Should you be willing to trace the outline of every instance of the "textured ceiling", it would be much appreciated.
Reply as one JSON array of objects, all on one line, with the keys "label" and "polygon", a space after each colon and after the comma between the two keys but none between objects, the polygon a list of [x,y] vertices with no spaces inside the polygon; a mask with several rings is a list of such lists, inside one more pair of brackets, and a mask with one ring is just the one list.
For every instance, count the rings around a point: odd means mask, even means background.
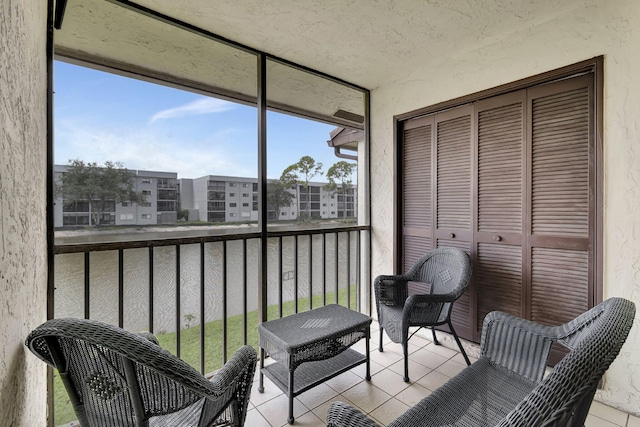
[{"label": "textured ceiling", "polygon": [[494,43],[516,32],[523,31],[593,2],[584,0],[308,0],[134,0],[139,4],[254,48],[340,78],[369,89],[374,89],[386,83],[401,79],[408,69],[436,64],[444,58],[480,48],[484,44]]}]

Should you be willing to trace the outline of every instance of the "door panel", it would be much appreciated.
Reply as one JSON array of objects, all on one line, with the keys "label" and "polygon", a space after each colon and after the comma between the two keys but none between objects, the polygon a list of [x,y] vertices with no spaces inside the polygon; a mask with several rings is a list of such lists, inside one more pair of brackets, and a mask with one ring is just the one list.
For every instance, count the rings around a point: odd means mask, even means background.
[{"label": "door panel", "polygon": [[408,271],[413,264],[417,260],[432,248],[431,230],[432,218],[432,171],[431,162],[433,118],[408,121],[404,126],[401,148],[402,162],[404,166],[402,170],[402,193],[401,191],[403,232],[402,247],[402,272]]}]

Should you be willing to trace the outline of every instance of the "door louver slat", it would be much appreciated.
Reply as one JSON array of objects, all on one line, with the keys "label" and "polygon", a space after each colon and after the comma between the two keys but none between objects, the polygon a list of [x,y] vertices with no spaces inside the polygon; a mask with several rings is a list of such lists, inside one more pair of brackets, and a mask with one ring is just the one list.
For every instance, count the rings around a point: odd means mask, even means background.
[{"label": "door louver slat", "polygon": [[588,89],[582,88],[543,97],[532,100],[532,233],[536,235],[557,235],[575,237],[588,237],[589,231],[589,134]]},{"label": "door louver slat", "polygon": [[464,116],[440,122],[437,125],[437,227],[447,229],[471,229],[471,203],[470,199],[471,171],[470,133],[471,129],[470,116]]},{"label": "door louver slat", "polygon": [[494,231],[522,233],[522,155],[523,115],[523,107],[521,102],[478,112],[478,231],[490,232]]}]

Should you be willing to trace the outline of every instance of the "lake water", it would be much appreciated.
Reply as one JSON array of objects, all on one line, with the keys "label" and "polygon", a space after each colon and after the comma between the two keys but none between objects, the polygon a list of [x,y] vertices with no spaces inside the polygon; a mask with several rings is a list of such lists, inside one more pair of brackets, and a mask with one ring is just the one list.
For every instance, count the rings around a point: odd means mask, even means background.
[{"label": "lake water", "polygon": [[[228,241],[227,246],[227,298],[223,299],[223,244],[219,242],[205,243],[205,321],[221,319],[225,302],[228,316],[241,314],[243,309],[243,270],[246,261],[247,299],[248,311],[257,310],[258,289],[259,239],[247,240],[247,260],[243,256],[242,241]],[[313,295],[322,294],[324,282],[327,292],[334,292],[336,285],[335,272],[338,267],[338,288],[345,288],[349,281],[353,287],[356,282],[357,233],[351,233],[350,253],[347,254],[347,233],[340,233],[336,243],[336,234],[328,234],[324,251],[321,234],[313,237],[313,251],[311,263]],[[149,250],[144,248],[124,250],[124,328],[133,331],[149,330]],[[118,251],[101,251],[90,253],[90,318],[118,325]],[[176,331],[176,246],[155,247],[153,251],[154,285],[154,332],[159,333]],[[84,253],[72,254],[55,255],[55,292],[54,297],[55,317],[84,317]],[[200,324],[200,244],[180,245],[180,304],[181,324],[182,328]],[[283,302],[294,300],[295,257],[293,237],[282,237]],[[279,260],[278,239],[272,238],[268,240],[268,284],[267,297],[269,305],[278,305],[278,266]],[[303,298],[309,295],[309,236],[301,236],[298,240],[298,297]],[[350,277],[347,279],[347,262],[351,263]],[[336,264],[336,247],[340,256]],[[326,270],[323,282],[323,265]]]}]

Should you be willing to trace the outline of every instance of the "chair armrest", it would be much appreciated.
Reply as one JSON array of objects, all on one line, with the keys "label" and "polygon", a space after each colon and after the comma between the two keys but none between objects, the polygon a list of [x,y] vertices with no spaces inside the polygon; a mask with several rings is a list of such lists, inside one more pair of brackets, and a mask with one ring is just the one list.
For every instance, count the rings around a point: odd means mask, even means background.
[{"label": "chair armrest", "polygon": [[481,357],[486,357],[492,362],[536,382],[542,381],[551,345],[559,338],[559,328],[543,325],[502,312],[495,311],[490,313],[485,317],[481,341]]},{"label": "chair armrest", "polygon": [[381,275],[376,277],[374,284],[374,288],[377,304],[394,305],[403,305],[408,295],[408,277],[401,275]]},{"label": "chair armrest", "polygon": [[138,335],[157,345],[159,345],[159,341],[158,341],[156,336],[152,333],[147,331],[143,332],[141,332],[136,335]]},{"label": "chair armrest", "polygon": [[330,427],[382,427],[381,426],[369,418],[359,410],[345,403],[337,401],[331,404],[328,410],[327,419],[327,426]]},{"label": "chair armrest", "polygon": [[255,349],[251,346],[245,345],[238,350],[209,381],[213,385],[214,391],[213,395],[219,395],[223,393],[238,380],[242,380],[241,373],[249,368],[249,377],[248,381],[252,381],[253,375],[255,371],[257,356]]}]

